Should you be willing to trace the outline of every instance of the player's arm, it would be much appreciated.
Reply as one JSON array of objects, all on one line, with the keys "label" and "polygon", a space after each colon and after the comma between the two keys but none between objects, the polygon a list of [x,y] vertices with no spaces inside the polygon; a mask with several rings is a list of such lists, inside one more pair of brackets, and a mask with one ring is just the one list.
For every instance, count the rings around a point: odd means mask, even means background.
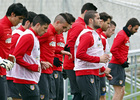
[{"label": "player's arm", "polygon": [[11,46],[10,52],[8,53],[12,54],[15,48],[17,41],[20,36],[20,35],[16,33],[12,35]]},{"label": "player's arm", "polygon": [[80,38],[80,41],[78,47],[77,46],[76,58],[86,61],[95,63],[99,63],[100,61],[100,57],[95,56],[91,56],[86,53],[88,48],[92,46],[94,43],[93,37],[92,34],[90,35],[87,33],[83,34]]},{"label": "player's arm", "polygon": [[25,54],[30,55],[31,55],[31,52],[33,48],[34,42],[33,36],[30,34],[26,34],[28,35],[23,35],[20,39],[16,47],[15,48],[14,52],[13,53],[13,54],[16,58],[16,63],[17,63],[23,67],[24,67],[32,71],[37,71],[35,72],[39,71],[40,67],[39,69],[39,65],[35,64],[31,64],[23,60],[23,58]]},{"label": "player's arm", "polygon": [[[84,28],[84,27],[80,25],[75,25],[77,26],[72,27],[74,26],[71,27],[73,28],[68,31],[69,33],[69,38],[67,42],[68,46],[69,48],[70,46],[70,50],[71,54],[74,54],[74,46],[77,38],[80,33]],[[74,55],[73,56],[74,58]]]},{"label": "player's arm", "polygon": [[72,59],[72,54],[69,52],[64,50],[65,43],[64,42],[63,35],[60,34],[60,37],[58,34],[56,37],[56,48],[55,53],[58,54],[59,53],[63,55],[68,55],[70,60],[71,57]]},{"label": "player's arm", "polygon": [[2,38],[4,33],[4,30],[2,25],[0,23],[0,38]]},{"label": "player's arm", "polygon": [[122,64],[125,62],[124,59],[120,54],[119,49],[123,43],[125,39],[126,38],[122,35],[117,35],[115,39],[114,40],[113,44],[110,51],[115,58]]}]

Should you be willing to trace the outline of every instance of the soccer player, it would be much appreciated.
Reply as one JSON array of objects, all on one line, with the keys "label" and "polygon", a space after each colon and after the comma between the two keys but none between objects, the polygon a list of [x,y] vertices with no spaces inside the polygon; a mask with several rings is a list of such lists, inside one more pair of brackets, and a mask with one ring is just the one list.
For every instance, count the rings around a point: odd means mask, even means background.
[{"label": "soccer player", "polygon": [[71,47],[70,48],[70,52],[72,53],[72,59],[69,59],[67,55],[65,56],[64,61],[63,67],[67,74],[70,82],[71,94],[74,95],[73,100],[81,100],[81,94],[76,81],[75,71],[73,70],[74,66],[74,48],[75,42],[77,38],[81,31],[85,28],[86,24],[85,25],[84,19],[85,13],[89,10],[97,10],[97,7],[95,6],[91,3],[87,3],[83,5],[81,9],[81,14],[75,22],[76,23],[73,23],[72,27],[68,32],[66,44],[67,48]]},{"label": "soccer player", "polygon": [[21,94],[22,100],[39,100],[40,97],[39,88],[37,84],[40,78],[41,72],[41,68],[48,68],[48,66],[46,62],[41,62],[40,64],[40,46],[39,41],[37,37],[38,35],[41,36],[47,31],[48,26],[50,23],[50,19],[46,16],[43,14],[38,14],[33,20],[33,25],[28,29],[20,36],[18,40],[14,51],[13,54],[16,58],[16,66],[13,67],[15,67],[16,73],[13,74],[14,80],[12,81],[16,84],[15,85],[20,93]]},{"label": "soccer player", "polygon": [[7,87],[6,74],[6,70],[10,70],[14,66],[13,62],[12,62],[8,60],[5,59],[8,59],[9,55],[9,53],[11,46],[12,31],[11,27],[14,26],[15,26],[22,22],[23,18],[25,18],[27,15],[27,11],[26,7],[25,7],[20,3],[13,3],[13,4],[9,6],[5,16],[1,19],[0,20],[0,49],[1,47],[0,52],[0,99],[3,100],[7,100]]},{"label": "soccer player", "polygon": [[[59,53],[60,54],[56,53],[55,55],[55,59],[57,59],[57,61],[55,62],[57,65],[61,65],[59,66],[55,66],[54,64],[53,69],[53,76],[55,81],[56,91],[56,98],[53,100],[63,100],[63,93],[64,95],[63,88],[63,75],[65,74],[62,74],[62,64],[59,63],[63,61],[63,55]],[[66,53],[66,51],[69,52],[71,52],[66,49],[64,49],[65,44],[64,40],[63,33],[60,34],[56,34],[56,50],[62,51],[63,49]],[[71,26],[70,24],[68,28],[66,31],[70,29],[72,24],[75,22],[75,19],[72,14],[68,13],[66,13],[69,17],[71,22]]]},{"label": "soccer player", "polygon": [[[116,26],[116,24],[113,20],[112,22],[111,20],[109,28],[107,28],[107,30],[102,32],[101,35],[102,38],[105,39],[103,44],[104,48],[104,51],[107,55],[110,51],[110,49],[109,44],[107,40],[107,38],[110,38],[114,33]],[[103,72],[101,73],[100,74],[100,91],[101,93],[100,100],[106,100],[106,87],[105,78],[106,74]],[[106,63],[105,67],[108,67],[108,63]]]},{"label": "soccer player", "polygon": [[[15,48],[17,41],[20,36],[21,35],[22,35],[25,30],[29,28],[30,28],[30,27],[32,23],[33,19],[37,14],[33,12],[28,12],[28,13],[27,17],[23,19],[22,24],[23,25],[19,25],[21,26],[13,31],[12,32],[12,40],[11,45],[10,54],[12,54]],[[19,92],[13,83],[13,80],[12,73],[15,73],[16,72],[15,67],[11,70],[9,71],[7,71],[6,79],[7,77],[8,89],[8,97],[12,97],[13,100],[21,100],[21,96]]]},{"label": "soccer player", "polygon": [[87,26],[87,28],[82,31],[79,35],[76,41],[75,46],[75,65],[74,69],[76,74],[76,79],[79,89],[81,90],[82,98],[81,100],[99,100],[100,92],[100,85],[99,74],[99,70],[104,64],[105,63],[109,60],[109,56],[108,54],[104,54],[103,47],[101,39],[99,35],[94,29],[96,29],[96,27],[100,27],[100,17],[98,12],[92,10],[91,11],[87,11],[85,15],[84,20]]},{"label": "soccer player", "polygon": [[[58,60],[53,57],[55,57],[55,53],[65,54],[64,50],[56,50],[56,34],[60,34],[65,31],[66,31],[68,26],[69,26],[70,22],[70,21],[66,14],[65,13],[61,13],[55,17],[53,24],[50,24],[48,28],[48,30],[43,36],[39,37],[38,36],[40,43],[41,57],[41,61],[48,61],[51,65],[60,66],[55,63],[55,61]],[[50,67],[46,69],[42,69],[42,71],[39,83],[38,83],[40,90],[40,99],[45,100],[53,99],[56,98],[56,94],[55,83],[53,76],[53,71],[52,67]],[[70,56],[72,55],[68,52],[66,53]],[[61,65],[61,62],[60,63]]]},{"label": "soccer player", "polygon": [[[101,21],[99,22],[101,23],[100,28],[99,27],[96,31],[99,35],[101,38],[103,46],[104,54],[106,49],[106,52],[108,50],[107,46],[108,48],[108,43],[105,38],[100,35],[104,33],[104,31],[105,31],[109,28],[111,20],[112,20],[112,17],[105,12],[103,12],[99,14],[100,16]],[[105,95],[106,91],[106,90],[105,76],[108,76],[109,72],[110,74],[111,69],[107,67],[108,63],[106,63],[106,65],[101,68],[100,71],[99,75],[100,79],[100,91],[101,95],[100,100],[102,98],[106,99]]]},{"label": "soccer player", "polygon": [[113,96],[112,100],[122,100],[125,92],[125,79],[126,77],[124,68],[130,67],[129,66],[128,59],[127,55],[128,56],[129,45],[130,43],[129,39],[131,35],[134,35],[137,31],[140,25],[140,23],[136,18],[132,18],[128,20],[126,24],[121,31],[118,32],[116,37],[114,39],[110,52],[112,53],[112,57],[108,67],[111,68],[111,73],[110,73],[113,77],[113,79],[109,81],[109,83],[111,86],[112,84],[115,91],[114,95]]}]

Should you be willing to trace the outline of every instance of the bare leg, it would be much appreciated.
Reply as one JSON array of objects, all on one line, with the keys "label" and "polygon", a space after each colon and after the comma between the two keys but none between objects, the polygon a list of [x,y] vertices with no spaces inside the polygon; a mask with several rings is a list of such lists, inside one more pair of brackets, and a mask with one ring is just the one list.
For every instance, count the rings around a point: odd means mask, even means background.
[{"label": "bare leg", "polygon": [[106,95],[102,95],[104,96],[100,96],[100,100],[106,100]]},{"label": "bare leg", "polygon": [[115,92],[113,96],[112,100],[123,100],[123,98],[125,90],[125,86],[121,87],[123,86],[119,86],[113,85]]},{"label": "bare leg", "polygon": [[23,99],[13,98],[11,99],[14,100],[21,100]]}]

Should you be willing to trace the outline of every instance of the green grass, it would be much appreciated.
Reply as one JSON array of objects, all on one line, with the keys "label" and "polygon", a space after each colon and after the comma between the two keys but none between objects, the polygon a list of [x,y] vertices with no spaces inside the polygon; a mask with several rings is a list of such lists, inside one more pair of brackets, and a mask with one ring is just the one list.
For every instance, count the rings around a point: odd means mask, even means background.
[{"label": "green grass", "polygon": [[[127,83],[125,85],[125,92],[126,92],[125,96],[132,94],[131,93],[131,85]],[[135,87],[133,85],[133,94],[135,91]],[[136,100],[140,100],[140,95],[136,97],[138,99]],[[107,100],[108,100],[108,92],[106,96]],[[140,91],[140,89],[137,88],[137,92]],[[133,100],[135,100],[135,97],[133,97]],[[130,100],[132,99],[128,99],[126,100]]]},{"label": "green grass", "polygon": [[[125,89],[126,93],[125,96],[131,94],[131,85],[127,83],[125,85]],[[135,87],[133,85],[133,94],[135,91]],[[138,99],[136,100],[140,100],[140,95],[136,97]],[[137,91],[140,91],[140,89],[137,88]],[[134,100],[136,99],[134,98],[132,99]],[[130,100],[131,100],[131,99],[127,99]]]}]

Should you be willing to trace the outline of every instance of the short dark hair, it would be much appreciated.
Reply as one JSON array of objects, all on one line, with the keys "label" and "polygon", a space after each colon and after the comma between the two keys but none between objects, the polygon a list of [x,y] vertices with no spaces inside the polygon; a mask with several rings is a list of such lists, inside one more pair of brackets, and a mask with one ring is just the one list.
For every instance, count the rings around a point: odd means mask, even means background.
[{"label": "short dark hair", "polygon": [[110,25],[112,25],[116,26],[116,24],[113,20],[112,22],[111,20]]},{"label": "short dark hair", "polygon": [[84,4],[81,10],[81,14],[83,14],[85,10],[95,10],[96,12],[97,8],[94,4],[93,6],[93,3],[87,3],[85,4]]},{"label": "short dark hair", "polygon": [[96,17],[95,14],[97,13],[99,13],[93,10],[90,10],[86,12],[84,18],[84,20],[87,26],[89,24],[89,20],[90,18],[94,19]]},{"label": "short dark hair", "polygon": [[140,22],[135,18],[131,18],[131,20],[130,18],[126,24],[126,28],[127,27],[130,25],[133,27],[137,25],[140,26]]},{"label": "short dark hair", "polygon": [[75,22],[75,18],[72,14],[68,13],[66,13],[68,16],[72,24],[72,22]]},{"label": "short dark hair", "polygon": [[105,12],[101,12],[100,14],[99,12],[100,18],[100,20],[101,18],[104,22],[108,20],[108,19],[112,20],[112,16],[111,16]]},{"label": "short dark hair", "polygon": [[38,14],[33,20],[33,26],[34,26],[38,23],[40,23],[41,26],[47,24],[49,25],[51,22],[50,20],[46,15],[42,14]]},{"label": "short dark hair", "polygon": [[23,19],[22,24],[23,25],[25,25],[25,23],[28,19],[31,24],[33,21],[33,19],[37,14],[33,12],[29,11],[27,17]]},{"label": "short dark hair", "polygon": [[11,16],[12,11],[16,16],[22,16],[27,17],[27,10],[25,6],[24,6],[20,3],[12,3],[14,4],[10,5],[6,13],[6,16]]},{"label": "short dark hair", "polygon": [[65,13],[60,13],[59,15],[63,17],[68,24],[71,24],[71,20],[69,16]]}]

